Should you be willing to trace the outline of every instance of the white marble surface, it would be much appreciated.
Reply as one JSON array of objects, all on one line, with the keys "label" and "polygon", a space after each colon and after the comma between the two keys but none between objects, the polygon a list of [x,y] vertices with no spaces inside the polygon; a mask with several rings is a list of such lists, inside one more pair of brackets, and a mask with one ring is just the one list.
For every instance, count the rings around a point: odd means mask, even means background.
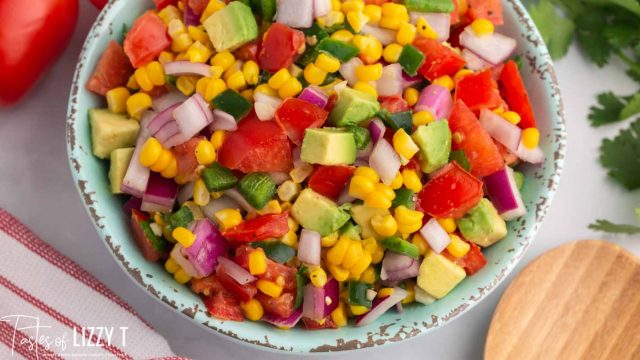
[{"label": "white marble surface", "polygon": [[[0,110],[0,206],[13,213],[44,239],[87,269],[128,302],[162,334],[166,337],[177,354],[198,359],[247,359],[259,357],[263,360],[280,359],[281,355],[253,350],[226,340],[195,325],[187,318],[177,314],[150,298],[121,271],[94,230],[73,184],[67,163],[65,141],[65,119],[68,93],[75,63],[84,37],[97,13],[86,1],[82,1],[81,20],[72,42],[62,58],[26,101],[12,109]],[[564,242],[603,236],[587,229],[587,224],[599,217],[629,222],[635,221],[633,208],[640,205],[640,192],[629,193],[609,181],[597,161],[597,149],[602,138],[617,133],[618,125],[599,130],[590,129],[585,118],[597,92],[608,89],[621,93],[629,93],[638,87],[624,76],[619,63],[601,70],[583,60],[576,48],[572,48],[568,56],[556,64],[565,104],[568,127],[568,155],[560,187],[541,230],[516,271],[543,252]],[[478,359],[482,357],[485,336],[494,308],[513,274],[480,304],[449,325],[422,337],[360,353],[349,353],[332,356],[337,359],[352,359],[363,355],[371,360],[396,358],[405,359]],[[640,255],[640,238],[612,237],[611,240]]]}]

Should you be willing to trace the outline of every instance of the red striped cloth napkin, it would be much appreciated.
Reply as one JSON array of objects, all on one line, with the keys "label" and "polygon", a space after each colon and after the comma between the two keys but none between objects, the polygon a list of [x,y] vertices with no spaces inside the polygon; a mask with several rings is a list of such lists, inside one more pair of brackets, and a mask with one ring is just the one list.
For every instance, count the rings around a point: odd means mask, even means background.
[{"label": "red striped cloth napkin", "polygon": [[0,209],[0,247],[3,256],[0,262],[0,359],[185,359],[175,357],[166,340],[162,337],[126,303],[94,277],[74,262],[40,239],[25,226],[4,210]]}]

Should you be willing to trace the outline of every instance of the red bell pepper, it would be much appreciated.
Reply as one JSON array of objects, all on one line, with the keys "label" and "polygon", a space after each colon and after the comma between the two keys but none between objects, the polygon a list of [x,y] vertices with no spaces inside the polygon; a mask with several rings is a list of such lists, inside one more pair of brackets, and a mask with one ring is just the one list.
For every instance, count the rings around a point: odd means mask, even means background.
[{"label": "red bell pepper", "polygon": [[339,197],[356,168],[349,166],[335,165],[333,166],[318,166],[309,177],[308,182],[309,189],[310,188],[318,193],[335,200]]},{"label": "red bell pepper", "polygon": [[262,215],[246,221],[223,232],[223,236],[229,240],[245,243],[263,240],[270,238],[276,238],[285,235],[289,230],[287,218],[288,218],[288,211],[281,214],[274,214]]},{"label": "red bell pepper", "polygon": [[45,71],[50,67],[61,54],[66,47],[75,28],[78,15],[78,0],[5,0],[0,2],[0,83],[0,106],[12,105],[16,103],[26,95]]},{"label": "red bell pepper", "polygon": [[307,128],[319,128],[326,120],[329,113],[325,110],[307,101],[296,98],[289,98],[282,102],[275,113],[275,120],[282,128],[293,143],[297,145],[301,145],[305,132]]},{"label": "red bell pepper", "polygon": [[518,125],[522,128],[536,127],[536,122],[529,97],[517,65],[512,59],[504,65],[499,78],[500,92],[501,96],[505,99],[510,109],[520,114],[521,120]]},{"label": "red bell pepper", "polygon": [[503,103],[499,93],[496,81],[492,77],[491,71],[488,69],[479,73],[465,76],[457,82],[455,92],[455,99],[463,101],[467,107],[477,115],[479,114],[480,110],[484,108],[492,110],[498,107]]},{"label": "red bell pepper", "polygon": [[421,51],[425,56],[425,62],[418,71],[422,75],[429,80],[432,81],[439,77],[446,75],[452,76],[465,65],[465,61],[456,53],[450,48],[433,39],[421,37],[421,38],[416,39],[413,45]]}]

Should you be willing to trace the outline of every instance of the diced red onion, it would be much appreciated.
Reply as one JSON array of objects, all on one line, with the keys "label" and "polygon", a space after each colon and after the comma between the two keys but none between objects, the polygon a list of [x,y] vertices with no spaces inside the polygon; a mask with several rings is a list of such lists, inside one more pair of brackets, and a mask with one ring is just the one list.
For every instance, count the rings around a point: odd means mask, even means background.
[{"label": "diced red onion", "polygon": [[175,61],[164,64],[164,68],[165,74],[174,76],[189,75],[195,75],[200,76],[207,77],[211,76],[210,66],[204,63],[198,63],[187,61]]},{"label": "diced red onion", "polygon": [[182,245],[178,243],[176,243],[171,251],[170,256],[181,268],[185,273],[191,277],[200,278],[198,272],[193,265],[183,254],[184,249]]},{"label": "diced red onion", "polygon": [[[340,66],[339,72],[342,77],[348,82],[349,86],[353,86],[358,80],[355,74],[355,69],[358,67],[363,65],[363,63],[358,57],[354,57]],[[340,93],[337,90],[335,91]]]},{"label": "diced red onion", "polygon": [[290,179],[290,177],[288,173],[282,172],[272,172],[268,174],[276,184],[277,185],[279,185],[286,181]]},{"label": "diced red onion", "polygon": [[314,8],[313,17],[315,18],[323,16],[329,14],[332,9],[331,0],[313,0],[314,5],[313,3]]},{"label": "diced red onion", "polygon": [[400,158],[391,145],[383,138],[382,138],[377,141],[371,154],[369,161],[370,167],[377,172],[383,182],[388,185],[392,183],[396,176],[401,166]]},{"label": "diced red onion", "polygon": [[302,310],[303,316],[315,320],[321,320],[331,313],[339,305],[339,284],[334,278],[330,278],[322,288],[315,287],[312,283],[307,284],[304,289]]},{"label": "diced red onion", "polygon": [[282,102],[282,101],[279,97],[273,96],[260,92],[254,92],[253,96],[255,104],[256,103],[266,103],[271,105],[275,108],[278,108]]},{"label": "diced red onion", "polygon": [[366,35],[370,35],[376,38],[380,41],[383,46],[386,46],[396,41],[396,31],[375,26],[366,24],[362,27],[361,33]]},{"label": "diced red onion", "polygon": [[438,36],[437,40],[441,42],[447,40],[450,34],[451,16],[449,13],[428,13],[416,12],[412,11],[409,13],[410,17],[410,22],[415,25],[420,17],[423,17]]},{"label": "diced red onion", "polygon": [[255,214],[256,212],[255,208],[252,207],[244,198],[239,192],[237,189],[233,188],[233,189],[224,190],[223,193],[235,201],[246,211],[250,214]]},{"label": "diced red onion", "polygon": [[481,111],[479,120],[483,128],[489,133],[491,137],[502,144],[508,149],[513,152],[517,151],[521,138],[522,131],[518,126],[510,122],[494,112],[487,109],[482,109]]},{"label": "diced red onion", "polygon": [[481,71],[488,68],[492,68],[492,64],[490,64],[468,49],[462,49],[461,55],[466,64],[465,66],[469,69],[473,71]]},{"label": "diced red onion", "polygon": [[[406,269],[412,265],[415,260],[407,255],[401,254],[391,251],[386,251],[382,263],[382,268],[387,272],[393,272]],[[382,281],[387,279],[386,275],[384,278],[381,274]]]},{"label": "diced red onion", "polygon": [[147,186],[150,175],[150,169],[142,165],[139,160],[140,153],[143,146],[146,141],[150,136],[145,127],[141,127],[140,132],[136,141],[136,145],[120,188],[121,192],[132,195],[141,199],[147,187]]},{"label": "diced red onion", "polygon": [[524,161],[534,164],[542,164],[545,160],[545,156],[542,150],[538,147],[531,149],[527,148],[521,141],[517,149],[514,154],[519,158]]},{"label": "diced red onion", "polygon": [[[169,207],[173,207],[177,196],[178,186],[173,179],[167,179],[156,173],[151,173],[145,192],[142,198],[143,203],[152,203]],[[143,208],[144,211],[148,211]]]},{"label": "diced red onion", "polygon": [[492,64],[500,64],[512,54],[516,47],[517,43],[515,39],[495,32],[489,35],[477,35],[469,25],[460,35],[460,44],[465,48],[470,50],[475,54],[484,60]]},{"label": "diced red onion", "polygon": [[167,148],[166,142],[172,137],[180,133],[180,130],[177,123],[174,121],[170,121],[152,135],[163,145],[163,147]]},{"label": "diced red onion", "polygon": [[384,67],[383,66],[382,74],[381,78],[376,81],[376,88],[379,96],[391,96],[402,95],[404,82],[402,74],[403,74],[402,66],[397,63],[393,64],[390,64]]},{"label": "diced red onion", "polygon": [[504,218],[502,219],[509,221],[526,214],[526,209],[523,203],[520,192],[516,184],[513,171],[509,166],[505,166],[505,168],[495,173],[483,178],[486,190],[486,193],[491,200],[499,214]]},{"label": "diced red onion", "polygon": [[368,160],[373,149],[373,141],[369,141],[369,142],[365,148],[365,149],[356,151],[358,152],[356,156],[358,160]]},{"label": "diced red onion", "polygon": [[275,115],[275,113],[277,109],[271,105],[267,103],[261,103],[257,102],[254,104],[254,108],[257,116],[259,120],[264,121],[268,121],[273,119]]},{"label": "diced red onion", "polygon": [[298,97],[300,99],[304,100],[313,104],[323,109],[325,108],[328,102],[329,97],[321,90],[315,86],[311,85],[311,86],[306,87]]},{"label": "diced red onion", "polygon": [[386,271],[386,279],[383,280],[392,281],[401,281],[418,276],[420,264],[417,260],[411,259],[412,261],[411,265],[407,268],[398,270],[392,272]]},{"label": "diced red onion", "polygon": [[431,249],[436,253],[440,253],[448,246],[451,241],[449,234],[443,228],[435,218],[431,218],[420,230],[420,233],[424,239],[428,242]]},{"label": "diced red onion", "polygon": [[170,148],[184,143],[188,141],[189,139],[185,137],[182,133],[177,133],[179,134],[176,134],[170,138],[164,143],[165,147]]},{"label": "diced red onion", "polygon": [[333,86],[333,88],[336,94],[339,96],[340,92],[348,86],[348,81],[344,80],[340,82],[339,82]]},{"label": "diced red onion", "polygon": [[295,168],[298,168],[302,166],[306,163],[301,160],[301,147],[297,147],[299,146],[292,148],[292,154],[293,164]]},{"label": "diced red onion", "polygon": [[372,142],[376,142],[383,137],[386,130],[386,128],[382,120],[376,117],[369,123],[368,127],[372,141]]},{"label": "diced red onion", "polygon": [[173,110],[173,116],[182,134],[185,138],[189,139],[197,134],[213,121],[213,115],[207,104],[200,94],[195,94]]},{"label": "diced red onion", "polygon": [[200,23],[200,17],[192,10],[190,6],[185,6],[184,14],[183,19],[185,25],[188,26],[198,26]]},{"label": "diced red onion", "polygon": [[357,167],[366,166],[368,167],[369,165],[368,161],[365,159],[358,158],[354,161],[353,165]]},{"label": "diced red onion", "polygon": [[345,187],[345,188],[340,195],[337,201],[337,204],[340,205],[347,203],[350,203],[356,200],[356,198],[355,198],[350,195],[349,194],[348,187]]},{"label": "diced red onion", "polygon": [[237,130],[237,122],[233,116],[219,109],[215,109],[213,112],[214,119],[215,119],[211,126],[212,131],[218,130],[233,131]]},{"label": "diced red onion", "polygon": [[151,120],[147,126],[147,128],[150,133],[155,135],[160,129],[170,122],[174,121],[172,114],[173,110],[180,104],[177,103],[172,105],[160,112]]},{"label": "diced red onion", "polygon": [[311,230],[307,229],[303,229],[301,232],[299,242],[297,255],[299,261],[312,265],[320,265],[321,251],[321,236],[318,232]]},{"label": "diced red onion", "polygon": [[175,104],[183,103],[188,98],[180,92],[176,90],[177,91],[171,91],[162,95],[152,98],[152,107],[156,112],[160,112]]},{"label": "diced red onion", "polygon": [[[212,274],[222,255],[226,254],[228,247],[227,241],[222,236],[218,229],[211,220],[205,218],[197,221],[193,229],[193,233],[196,238],[193,244],[187,248],[182,248],[182,253],[192,264],[200,277],[205,277]],[[225,267],[226,272],[231,276],[230,271]]]},{"label": "diced red onion", "polygon": [[275,21],[289,26],[295,28],[308,28],[312,26],[313,20],[314,7],[313,0],[279,0],[277,3],[277,11],[275,17]]},{"label": "diced red onion", "polygon": [[403,89],[405,89],[412,86],[420,83],[424,78],[422,75],[418,74],[414,76],[409,75],[404,72],[402,72],[402,85]]},{"label": "diced red onion", "polygon": [[194,189],[194,182],[188,182],[180,187],[176,199],[179,205],[181,205],[187,201],[190,200],[193,195]]},{"label": "diced red onion", "polygon": [[405,290],[399,287],[393,287],[394,291],[390,296],[383,298],[377,298],[373,301],[372,308],[366,313],[356,317],[355,322],[355,326],[364,326],[368,325],[372,323],[376,320],[388,310],[399,302],[403,300],[408,294]]},{"label": "diced red onion", "polygon": [[227,196],[222,196],[217,199],[213,199],[206,205],[201,207],[204,214],[209,218],[213,218],[215,213],[220,210],[229,208],[234,209],[241,209],[241,206],[234,200]]},{"label": "diced red onion", "polygon": [[271,313],[265,313],[262,318],[262,320],[275,326],[279,328],[286,329],[294,327],[298,323],[302,317],[303,312],[301,307],[292,313],[289,317],[285,318],[275,315]]},{"label": "diced red onion", "polygon": [[437,84],[431,84],[421,91],[418,101],[414,107],[414,111],[429,111],[437,119],[444,119],[448,118],[452,110],[453,102],[451,94],[447,88]]},{"label": "diced red onion", "polygon": [[166,205],[154,203],[149,201],[145,201],[143,200],[141,204],[141,210],[147,212],[171,213],[172,209],[172,207]]},{"label": "diced red onion", "polygon": [[125,203],[123,206],[123,210],[126,215],[130,216],[132,212],[132,210],[140,210],[142,199],[137,197],[131,196]]},{"label": "diced red onion", "polygon": [[405,312],[404,311],[403,307],[402,302],[398,302],[395,306],[397,311],[401,314]]},{"label": "diced red onion", "polygon": [[235,262],[223,256],[219,256],[216,261],[223,267],[225,272],[239,284],[244,285],[252,282],[256,280],[257,278],[249,273],[248,271],[241,266]]}]

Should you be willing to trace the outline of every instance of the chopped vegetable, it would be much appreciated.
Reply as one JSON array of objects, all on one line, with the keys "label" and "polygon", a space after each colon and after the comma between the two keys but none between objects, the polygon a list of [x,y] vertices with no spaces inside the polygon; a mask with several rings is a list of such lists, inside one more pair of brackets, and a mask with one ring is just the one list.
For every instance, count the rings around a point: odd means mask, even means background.
[{"label": "chopped vegetable", "polygon": [[226,190],[235,187],[238,182],[237,178],[233,172],[227,168],[223,166],[218,163],[213,163],[210,167],[202,169],[201,176],[207,188],[211,192],[216,192]]},{"label": "chopped vegetable", "polygon": [[211,101],[211,105],[231,115],[238,121],[244,117],[251,109],[251,103],[242,96],[236,92],[230,89],[227,89],[220,94]]}]

